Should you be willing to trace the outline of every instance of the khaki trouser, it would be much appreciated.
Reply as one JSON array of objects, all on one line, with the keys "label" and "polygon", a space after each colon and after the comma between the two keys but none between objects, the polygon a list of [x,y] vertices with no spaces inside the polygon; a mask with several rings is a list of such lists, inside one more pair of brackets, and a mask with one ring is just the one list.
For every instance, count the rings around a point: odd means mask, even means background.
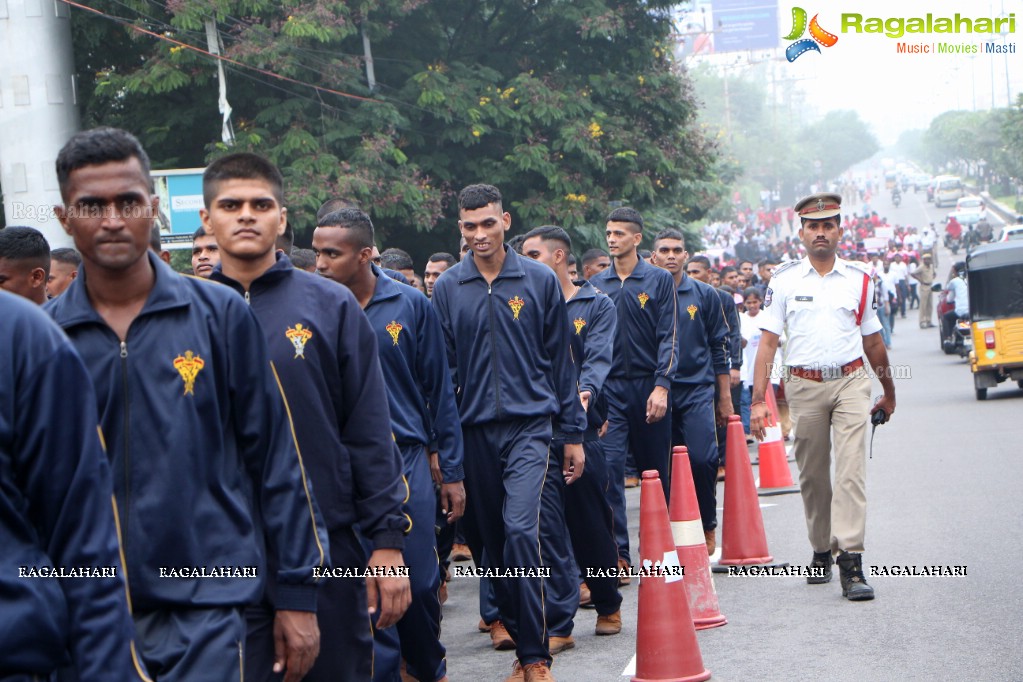
[{"label": "khaki trouser", "polygon": [[932,322],[933,307],[932,298],[931,284],[920,283],[918,287],[920,303],[919,304],[919,321],[920,327],[930,326]]},{"label": "khaki trouser", "polygon": [[[795,433],[793,450],[799,469],[800,484],[809,536],[814,552],[863,552],[866,512],[865,480],[866,466],[866,438],[870,400],[871,381],[865,370],[861,369],[848,376],[833,381],[817,382],[793,376],[784,380]],[[835,463],[834,486],[831,479],[831,458],[833,450]]]}]

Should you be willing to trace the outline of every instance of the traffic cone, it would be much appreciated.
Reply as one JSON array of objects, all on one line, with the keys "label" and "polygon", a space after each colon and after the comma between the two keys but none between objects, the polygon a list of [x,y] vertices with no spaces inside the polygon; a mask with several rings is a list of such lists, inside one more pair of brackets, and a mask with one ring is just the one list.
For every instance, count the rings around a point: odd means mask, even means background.
[{"label": "traffic cone", "polygon": [[673,449],[671,492],[669,515],[673,538],[680,562],[685,569],[684,581],[694,625],[696,630],[708,629],[726,624],[727,620],[720,612],[709,561],[703,527],[687,450],[686,446],[678,446]]},{"label": "traffic cone", "polygon": [[799,488],[794,484],[788,464],[787,453],[783,443],[780,419],[772,385],[768,382],[765,399],[774,424],[765,428],[765,437],[758,447],[759,472],[760,476],[758,486],[761,495],[778,495],[798,492]]},{"label": "traffic cone", "polygon": [[640,511],[640,550],[641,570],[654,571],[658,568],[665,569],[665,575],[642,575],[639,582],[636,653],[636,672],[631,682],[695,682],[710,679],[711,673],[704,668],[688,603],[683,576],[673,574],[672,569],[678,570],[680,566],[671,531],[663,488],[656,469],[642,472]]},{"label": "traffic cone", "polygon": [[736,565],[772,564],[773,558],[769,552],[747,447],[739,415],[732,415],[729,419],[726,438],[726,475],[724,497],[722,544],[722,555],[714,572],[727,572],[727,566]]}]

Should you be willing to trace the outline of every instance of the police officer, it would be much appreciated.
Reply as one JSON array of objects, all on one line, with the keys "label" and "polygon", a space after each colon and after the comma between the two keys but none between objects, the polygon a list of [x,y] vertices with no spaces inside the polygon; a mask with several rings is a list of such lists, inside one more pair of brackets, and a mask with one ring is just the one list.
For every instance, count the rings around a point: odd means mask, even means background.
[{"label": "police officer", "polygon": [[[794,452],[800,471],[800,483],[813,557],[811,565],[824,573],[806,578],[809,583],[827,583],[831,578],[832,557],[837,554],[843,597],[856,601],[873,599],[874,593],[863,577],[862,563],[866,509],[865,482],[867,414],[881,412],[884,422],[895,412],[895,390],[873,300],[869,266],[835,256],[841,236],[841,196],[827,193],[807,196],[794,206],[801,221],[799,236],[808,253],[805,259],[789,262],[776,271],[767,292],[764,311],[757,317],[763,332],[755,362],[750,431],[763,441],[768,418],[765,393],[780,335],[787,328],[787,394],[796,431]],[[864,353],[883,387],[884,395],[872,408],[870,404],[871,379],[864,367]],[[830,472],[833,448],[836,477],[832,485]]]}]

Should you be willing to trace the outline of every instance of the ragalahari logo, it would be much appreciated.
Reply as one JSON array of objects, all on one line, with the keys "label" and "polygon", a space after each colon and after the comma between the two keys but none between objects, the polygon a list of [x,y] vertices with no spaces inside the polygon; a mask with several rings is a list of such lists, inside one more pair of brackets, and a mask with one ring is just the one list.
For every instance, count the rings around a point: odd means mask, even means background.
[{"label": "ragalahari logo", "polygon": [[807,12],[799,7],[794,7],[792,11],[793,19],[793,26],[791,32],[783,39],[796,41],[787,47],[785,53],[788,61],[793,62],[800,56],[806,52],[811,51],[821,52],[818,44],[827,47],[834,46],[838,41],[838,36],[821,28],[817,21],[818,15],[816,15],[810,20],[808,29],[811,38],[799,39],[807,29]]}]

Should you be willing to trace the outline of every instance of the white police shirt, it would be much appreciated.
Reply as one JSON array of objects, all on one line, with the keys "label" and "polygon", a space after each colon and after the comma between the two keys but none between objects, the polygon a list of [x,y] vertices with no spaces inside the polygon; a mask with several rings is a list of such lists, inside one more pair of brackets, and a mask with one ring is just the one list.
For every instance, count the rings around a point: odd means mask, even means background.
[{"label": "white police shirt", "polygon": [[[806,258],[783,265],[774,273],[765,297],[764,308],[756,319],[762,329],[779,335],[787,331],[786,360],[787,365],[816,369],[845,365],[863,356],[862,337],[878,332],[882,329],[874,305],[874,286],[869,276],[870,265],[836,258],[833,270],[823,276],[819,275]],[[856,317],[861,305],[864,300],[861,324],[857,326]],[[864,296],[863,285],[867,276],[867,290]]]}]

